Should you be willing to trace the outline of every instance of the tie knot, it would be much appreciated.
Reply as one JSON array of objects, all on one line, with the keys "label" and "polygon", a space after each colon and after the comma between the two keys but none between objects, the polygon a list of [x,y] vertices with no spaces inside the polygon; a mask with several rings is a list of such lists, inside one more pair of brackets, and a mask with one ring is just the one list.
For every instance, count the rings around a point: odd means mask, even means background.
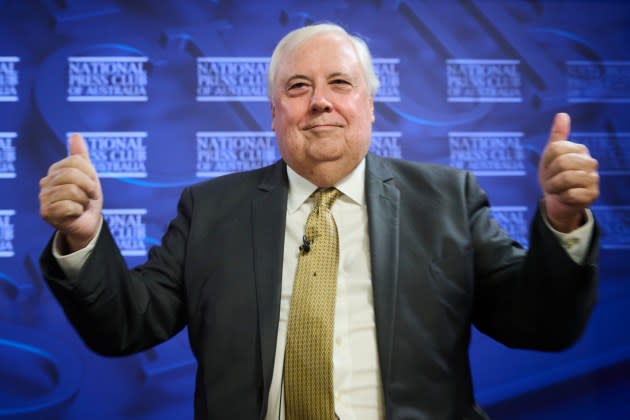
[{"label": "tie knot", "polygon": [[323,206],[330,210],[330,209],[337,198],[341,196],[342,192],[333,187],[326,189],[322,189],[315,192],[316,206],[317,207]]}]

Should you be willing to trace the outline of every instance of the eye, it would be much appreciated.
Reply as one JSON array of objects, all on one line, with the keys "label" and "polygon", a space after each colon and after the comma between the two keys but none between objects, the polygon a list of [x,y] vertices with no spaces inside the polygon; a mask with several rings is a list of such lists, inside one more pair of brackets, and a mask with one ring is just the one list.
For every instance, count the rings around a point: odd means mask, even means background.
[{"label": "eye", "polygon": [[306,86],[307,85],[303,82],[298,82],[294,83],[293,82],[290,86],[289,84],[289,90],[294,89],[298,89]]},{"label": "eye", "polygon": [[292,81],[287,84],[286,91],[287,95],[292,96],[298,96],[303,94],[308,91],[310,85],[308,82],[304,81]]},{"label": "eye", "polygon": [[353,85],[350,80],[343,78],[334,78],[336,79],[332,79],[329,83],[333,90],[337,91],[338,92],[349,92],[353,89]]}]

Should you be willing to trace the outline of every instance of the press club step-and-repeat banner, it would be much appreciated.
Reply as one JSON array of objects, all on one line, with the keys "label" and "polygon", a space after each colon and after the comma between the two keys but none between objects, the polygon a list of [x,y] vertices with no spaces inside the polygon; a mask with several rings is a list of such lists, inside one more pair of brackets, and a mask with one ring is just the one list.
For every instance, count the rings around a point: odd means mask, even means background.
[{"label": "press club step-and-repeat banner", "polygon": [[261,167],[279,159],[266,94],[266,75],[269,57],[277,41],[288,31],[312,22],[332,21],[365,38],[371,48],[381,87],[376,96],[376,115],[371,150],[380,155],[442,164],[473,171],[490,196],[494,215],[508,232],[527,247],[527,229],[540,193],[537,181],[537,165],[554,113],[562,111],[572,114],[572,139],[586,144],[600,163],[602,197],[593,209],[603,230],[599,302],[585,335],[573,349],[555,355],[506,349],[475,332],[471,349],[477,399],[490,409],[531,392],[592,375],[630,360],[630,316],[626,310],[630,299],[630,3],[622,1],[318,1],[228,1],[0,0],[0,418],[86,418],[159,419],[192,418],[194,362],[184,334],[148,352],[119,359],[102,358],[85,349],[42,280],[36,259],[53,231],[38,217],[38,182],[50,164],[65,155],[68,134],[79,131],[85,137],[103,184],[105,200],[104,214],[129,265],[142,262],[173,216],[182,187],[227,173]]}]

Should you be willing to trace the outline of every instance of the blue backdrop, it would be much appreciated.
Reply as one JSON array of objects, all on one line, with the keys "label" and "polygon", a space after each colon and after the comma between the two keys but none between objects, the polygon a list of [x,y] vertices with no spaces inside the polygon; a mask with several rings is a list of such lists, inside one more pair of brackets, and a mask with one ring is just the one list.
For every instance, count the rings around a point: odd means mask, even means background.
[{"label": "blue backdrop", "polygon": [[125,358],[103,358],[88,351],[71,328],[41,278],[36,258],[53,231],[38,215],[38,182],[50,164],[65,155],[68,132],[84,133],[104,186],[106,216],[130,265],[140,263],[173,216],[181,187],[219,174],[261,166],[278,159],[265,89],[266,66],[276,41],[289,30],[316,21],[334,21],[368,40],[383,87],[378,91],[372,151],[380,154],[455,166],[473,171],[489,194],[497,220],[526,246],[527,226],[539,197],[536,168],[554,113],[566,110],[573,118],[572,139],[585,143],[600,162],[602,195],[594,210],[603,230],[600,299],[584,337],[570,350],[557,354],[509,350],[475,332],[470,352],[478,401],[497,419],[621,419],[630,417],[630,316],[627,310],[630,295],[630,195],[630,3],[626,1],[341,1],[228,1],[0,0],[0,418],[33,419],[158,419],[191,418],[194,365],[184,334],[148,352]]}]

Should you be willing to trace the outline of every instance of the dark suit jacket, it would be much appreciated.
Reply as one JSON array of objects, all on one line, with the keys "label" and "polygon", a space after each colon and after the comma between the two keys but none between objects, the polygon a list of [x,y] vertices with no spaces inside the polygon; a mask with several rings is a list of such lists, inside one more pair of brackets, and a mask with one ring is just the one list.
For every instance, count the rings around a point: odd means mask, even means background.
[{"label": "dark suit jacket", "polygon": [[[491,220],[486,196],[469,173],[442,167],[367,156],[366,185],[372,276],[379,357],[387,419],[452,419],[477,418],[471,381],[468,353],[471,325],[508,346],[555,351],[571,345],[581,334],[595,300],[597,233],[584,265],[574,264],[537,213],[531,225],[530,251],[526,253]],[[77,282],[70,284],[50,252],[50,243],[42,255],[41,266],[51,288],[68,317],[90,348],[104,355],[122,355],[141,351],[168,339],[187,325],[191,347],[198,362],[195,401],[196,419],[257,419],[265,415],[273,366],[278,323],[288,182],[283,161],[269,167],[215,179],[184,189],[177,212],[160,245],[152,249],[147,263],[129,272],[106,225]]]}]

